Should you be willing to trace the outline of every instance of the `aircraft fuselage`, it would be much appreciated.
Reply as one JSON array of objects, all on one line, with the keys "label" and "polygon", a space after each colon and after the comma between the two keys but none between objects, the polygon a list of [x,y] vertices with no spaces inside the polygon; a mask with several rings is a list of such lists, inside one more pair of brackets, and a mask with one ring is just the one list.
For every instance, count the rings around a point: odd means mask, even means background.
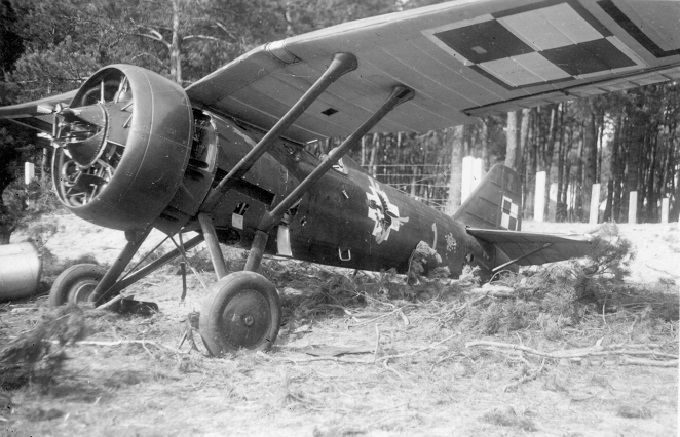
[{"label": "aircraft fuselage", "polygon": [[[482,242],[466,233],[464,224],[456,221],[451,217],[412,198],[402,192],[381,183],[365,172],[350,158],[344,157],[318,181],[270,234],[266,249],[268,253],[286,256],[305,261],[346,268],[379,271],[393,268],[400,273],[408,272],[411,255],[421,241],[435,249],[441,257],[441,265],[431,258],[425,266],[427,270],[437,267],[448,267],[453,276],[459,276],[465,265],[479,266],[486,275],[497,262],[498,252],[492,247],[485,247]],[[309,172],[319,165],[320,160],[307,152],[298,144],[279,140],[270,155],[264,155],[243,179],[245,183],[226,194],[214,211],[213,220],[219,238],[222,243],[250,248],[255,232],[263,213],[292,191]],[[260,139],[262,132],[229,119],[213,116],[218,151],[216,178],[230,170]]]}]

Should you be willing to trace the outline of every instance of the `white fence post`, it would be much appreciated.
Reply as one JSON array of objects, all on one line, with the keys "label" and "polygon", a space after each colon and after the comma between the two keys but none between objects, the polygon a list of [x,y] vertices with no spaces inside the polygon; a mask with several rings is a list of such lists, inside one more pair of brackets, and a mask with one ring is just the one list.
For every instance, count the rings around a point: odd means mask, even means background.
[{"label": "white fence post", "polygon": [[670,198],[666,197],[662,199],[662,204],[661,223],[664,224],[668,224],[669,222],[669,199]]},{"label": "white fence post", "polygon": [[534,202],[534,221],[539,222],[544,222],[545,193],[545,185],[546,175],[545,171],[541,171],[536,173],[535,187]]},{"label": "white fence post", "polygon": [[462,159],[462,166],[461,189],[461,204],[465,201],[470,194],[472,190],[473,178],[473,173],[474,157],[470,156],[467,156]]},{"label": "white fence post", "polygon": [[34,163],[30,162],[25,162],[25,184],[28,185],[32,182],[35,176],[35,167]]},{"label": "white fence post", "polygon": [[471,191],[474,191],[479,185],[483,176],[483,160],[480,158],[475,158],[473,163],[472,176],[473,177]]},{"label": "white fence post", "polygon": [[629,212],[628,223],[631,224],[636,224],[637,222],[637,191],[632,191],[630,192],[629,203]]},{"label": "white fence post", "polygon": [[592,189],[592,193],[590,209],[590,216],[589,225],[594,225],[598,224],[599,214],[600,194],[601,184],[593,184]]}]

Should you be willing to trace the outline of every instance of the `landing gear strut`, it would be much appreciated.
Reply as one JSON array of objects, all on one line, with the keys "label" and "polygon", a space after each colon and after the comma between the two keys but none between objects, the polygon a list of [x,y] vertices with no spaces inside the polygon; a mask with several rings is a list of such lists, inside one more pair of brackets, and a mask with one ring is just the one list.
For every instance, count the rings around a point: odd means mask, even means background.
[{"label": "landing gear strut", "polygon": [[[277,292],[270,282],[256,273],[259,268],[270,233],[281,220],[286,212],[308,192],[330,169],[346,153],[386,115],[397,106],[413,98],[415,91],[405,86],[395,86],[385,102],[338,147],[330,158],[313,169],[296,188],[269,211],[265,211],[257,228],[244,271],[230,274],[220,279],[213,289],[211,298],[206,302],[200,316],[199,326],[204,342],[211,353],[219,355],[230,349],[247,348],[260,350],[269,348],[277,336],[280,311]],[[227,191],[231,189],[262,155],[272,147],[276,140],[331,83],[344,74],[357,68],[356,59],[351,53],[337,53],[327,70],[286,114],[282,117],[250,152],[234,166],[206,198],[199,214],[199,222],[213,258],[216,272],[225,271],[218,243],[207,237],[215,232],[209,220],[201,219],[201,214],[209,215]]]}]

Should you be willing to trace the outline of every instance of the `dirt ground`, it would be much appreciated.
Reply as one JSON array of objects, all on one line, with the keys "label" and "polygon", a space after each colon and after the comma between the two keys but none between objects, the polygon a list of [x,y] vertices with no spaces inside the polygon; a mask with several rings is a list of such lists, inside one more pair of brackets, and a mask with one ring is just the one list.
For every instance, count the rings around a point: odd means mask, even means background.
[{"label": "dirt ground", "polygon": [[[454,281],[434,284],[414,295],[404,294],[403,278],[325,268],[300,262],[267,260],[263,273],[274,281],[283,301],[283,323],[275,347],[268,353],[239,352],[222,358],[208,357],[195,329],[189,329],[215,276],[198,264],[199,275],[189,274],[187,299],[181,303],[182,285],[175,266],[166,267],[125,290],[141,300],[157,302],[160,312],[151,316],[123,316],[99,310],[86,310],[87,337],[67,349],[69,360],[49,385],[32,384],[0,394],[0,436],[230,436],[234,435],[321,436],[673,436],[678,435],[678,368],[634,363],[635,351],[649,360],[678,358],[678,321],[652,317],[651,306],[580,314],[578,322],[560,324],[564,328],[550,331],[547,316],[522,327],[483,334],[475,323],[476,305],[496,305],[496,297],[468,295]],[[680,231],[675,223],[668,225],[620,225],[620,232],[637,247],[637,257],[632,263],[631,286],[643,284],[676,297],[680,292]],[[110,263],[124,243],[122,233],[96,228],[71,215],[51,217],[59,230],[46,244],[57,260],[92,254],[102,264]],[[25,301],[0,304],[0,340],[4,343],[34,328],[49,311],[45,294]],[[524,229],[548,232],[585,232],[592,229],[586,225],[525,223]],[[534,352],[558,355],[588,349],[604,353],[554,359]],[[243,262],[243,252],[224,249],[234,270]],[[183,337],[192,332],[197,350]],[[148,245],[153,246],[161,237],[153,234]],[[629,354],[607,353],[625,348]],[[508,347],[525,347],[524,352]]]}]

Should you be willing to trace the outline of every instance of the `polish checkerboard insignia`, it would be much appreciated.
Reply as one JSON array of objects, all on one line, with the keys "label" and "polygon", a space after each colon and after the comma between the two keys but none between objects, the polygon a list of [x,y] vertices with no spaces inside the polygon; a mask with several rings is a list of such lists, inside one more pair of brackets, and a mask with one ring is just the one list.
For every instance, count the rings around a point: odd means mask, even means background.
[{"label": "polish checkerboard insignia", "polygon": [[568,0],[562,2],[544,1],[530,6],[482,15],[440,27],[423,31],[424,35],[463,64],[508,89],[515,89],[558,82],[596,77],[640,69],[646,66],[644,61],[596,20],[584,7],[574,1]]},{"label": "polish checkerboard insignia", "polygon": [[501,221],[500,226],[505,229],[510,230],[516,231],[518,227],[519,205],[514,203],[512,199],[505,196],[503,196],[501,206]]}]

